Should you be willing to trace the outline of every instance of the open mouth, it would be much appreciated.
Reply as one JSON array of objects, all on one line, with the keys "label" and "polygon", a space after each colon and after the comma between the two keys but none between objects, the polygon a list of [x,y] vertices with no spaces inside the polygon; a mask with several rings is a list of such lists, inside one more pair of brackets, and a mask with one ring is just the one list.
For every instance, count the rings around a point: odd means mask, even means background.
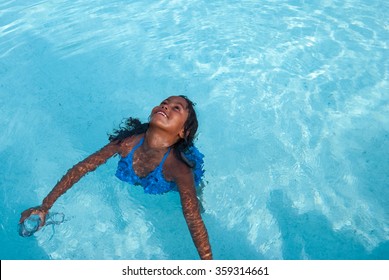
[{"label": "open mouth", "polygon": [[158,114],[159,114],[165,117],[166,118],[168,118],[167,114],[162,111],[158,111],[158,112],[155,113]]}]

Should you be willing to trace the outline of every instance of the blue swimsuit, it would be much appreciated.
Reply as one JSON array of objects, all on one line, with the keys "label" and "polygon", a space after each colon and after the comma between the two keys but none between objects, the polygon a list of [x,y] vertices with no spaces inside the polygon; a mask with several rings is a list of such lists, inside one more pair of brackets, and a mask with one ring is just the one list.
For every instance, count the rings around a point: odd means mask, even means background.
[{"label": "blue swimsuit", "polygon": [[[172,181],[168,181],[164,178],[162,168],[165,161],[170,151],[170,147],[168,151],[167,151],[159,165],[151,172],[146,176],[141,178],[137,175],[133,169],[133,156],[136,150],[143,144],[144,138],[142,138],[139,143],[135,146],[127,156],[120,159],[116,173],[116,176],[121,180],[129,183],[135,185],[141,185],[144,189],[144,193],[155,194],[162,194],[173,190],[177,191],[177,185]],[[195,165],[193,169],[195,184],[197,186],[199,185],[204,174],[203,165],[203,159],[204,155],[200,153],[196,147],[192,146],[188,150],[185,154],[186,159],[191,162]]]}]

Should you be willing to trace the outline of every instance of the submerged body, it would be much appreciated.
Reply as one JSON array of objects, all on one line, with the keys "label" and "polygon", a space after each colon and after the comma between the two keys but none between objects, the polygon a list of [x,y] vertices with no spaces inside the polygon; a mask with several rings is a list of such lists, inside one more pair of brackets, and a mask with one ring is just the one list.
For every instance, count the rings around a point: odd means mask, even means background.
[{"label": "submerged body", "polygon": [[[158,106],[154,107],[150,116],[150,122],[145,132],[119,138],[114,138],[103,148],[72,167],[61,179],[43,201],[41,206],[28,209],[22,213],[20,223],[32,215],[39,215],[41,219],[40,228],[44,225],[47,213],[57,199],[69,189],[87,173],[94,170],[115,155],[120,155],[121,159],[118,165],[118,169],[116,174],[119,178],[132,184],[138,184],[142,185],[146,193],[159,194],[172,190],[178,190],[180,197],[184,216],[193,240],[201,259],[213,259],[207,231],[200,214],[200,210],[195,187],[197,182],[201,176],[201,166],[192,168],[186,161],[183,151],[194,148],[192,143],[193,137],[197,129],[197,118],[192,125],[194,110],[189,110],[193,104],[184,96],[172,96],[165,100]],[[195,162],[202,164],[202,159],[200,155]],[[180,152],[181,146],[186,147]]]},{"label": "submerged body", "polygon": [[[142,145],[144,141],[143,135],[140,140],[130,152],[127,156],[121,158],[118,164],[116,175],[120,180],[130,183],[130,184],[143,186],[145,193],[154,194],[162,194],[171,191],[178,191],[178,185],[173,181],[167,181],[163,173],[163,167],[165,162],[171,151],[169,147],[162,160],[156,168],[144,177],[139,177],[136,173],[133,167],[133,162],[134,154],[138,148]],[[203,165],[203,155],[199,152],[197,148],[193,146],[185,156],[189,156],[193,165],[193,171],[195,183],[195,186],[198,187],[204,174]]]}]

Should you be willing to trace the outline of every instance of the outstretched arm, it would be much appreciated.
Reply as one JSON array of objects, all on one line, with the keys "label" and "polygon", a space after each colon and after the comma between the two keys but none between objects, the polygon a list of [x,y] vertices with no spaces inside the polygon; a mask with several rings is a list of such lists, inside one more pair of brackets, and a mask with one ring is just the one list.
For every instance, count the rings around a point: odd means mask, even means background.
[{"label": "outstretched arm", "polygon": [[21,218],[19,223],[23,223],[23,221],[31,215],[36,214],[40,216],[41,220],[40,227],[44,225],[45,221],[45,217],[48,211],[53,205],[58,198],[62,195],[84,176],[87,173],[94,170],[99,166],[107,161],[111,157],[115,154],[119,152],[119,146],[115,142],[111,142],[105,146],[101,149],[75,165],[70,169],[68,171],[54,187],[49,194],[45,197],[41,206],[31,208],[26,210],[21,214]]},{"label": "outstretched arm", "polygon": [[104,163],[111,157],[118,152],[118,146],[113,143],[109,143],[101,149],[75,165],[70,169],[68,171],[55,186],[52,190],[46,197],[43,201],[42,205],[42,209],[49,210],[57,199],[69,189],[85,175],[90,172],[96,169],[96,168]]},{"label": "outstretched arm", "polygon": [[209,260],[213,259],[212,253],[207,231],[199,211],[199,205],[194,184],[193,175],[189,173],[189,176],[181,177],[177,183],[179,190],[183,212],[186,221],[193,240],[201,259],[205,260]]}]

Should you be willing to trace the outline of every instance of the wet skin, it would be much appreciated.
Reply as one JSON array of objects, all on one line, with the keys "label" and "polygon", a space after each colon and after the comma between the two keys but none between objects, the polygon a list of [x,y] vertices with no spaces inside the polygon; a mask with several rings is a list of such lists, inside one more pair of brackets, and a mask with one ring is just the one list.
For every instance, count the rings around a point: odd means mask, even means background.
[{"label": "wet skin", "polygon": [[[67,172],[44,199],[42,205],[25,210],[21,215],[19,223],[23,223],[24,220],[33,214],[39,215],[41,219],[40,228],[45,225],[46,216],[49,210],[58,198],[68,190],[86,174],[94,170],[116,154],[120,154],[123,157],[127,156],[136,144],[144,137],[144,143],[135,151],[133,159],[133,168],[136,174],[140,177],[144,177],[156,168],[169,148],[173,146],[176,142],[185,137],[184,125],[189,115],[187,102],[184,98],[177,96],[171,96],[155,107],[151,111],[149,127],[144,134],[131,136],[120,142],[116,141],[111,142],[101,149],[75,165]],[[212,259],[212,253],[207,231],[200,214],[192,169],[181,160],[174,153],[170,152],[163,166],[163,175],[167,181],[174,181],[178,187],[183,213],[193,240],[201,259]]]}]

